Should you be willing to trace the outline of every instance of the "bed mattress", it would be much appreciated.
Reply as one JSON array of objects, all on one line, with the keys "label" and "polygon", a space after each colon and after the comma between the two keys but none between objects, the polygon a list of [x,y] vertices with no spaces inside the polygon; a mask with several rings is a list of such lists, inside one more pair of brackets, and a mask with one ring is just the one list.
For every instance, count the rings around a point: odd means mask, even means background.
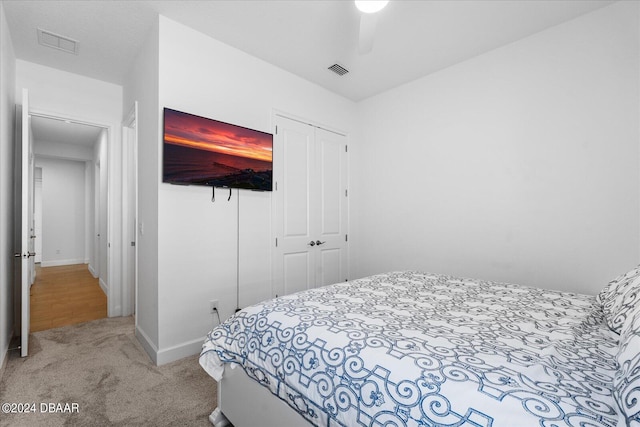
[{"label": "bed mattress", "polygon": [[268,389],[313,425],[324,426],[615,426],[619,417],[612,391],[618,336],[607,327],[595,297],[516,285],[417,272],[388,273],[314,289],[275,299],[242,310],[209,333],[203,347],[200,363],[218,381],[228,366],[240,366],[248,376]]}]

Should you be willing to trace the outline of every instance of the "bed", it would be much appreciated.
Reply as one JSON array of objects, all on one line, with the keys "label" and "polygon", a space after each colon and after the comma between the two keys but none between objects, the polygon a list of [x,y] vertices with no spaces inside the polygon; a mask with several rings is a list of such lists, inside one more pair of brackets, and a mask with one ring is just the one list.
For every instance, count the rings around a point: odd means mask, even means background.
[{"label": "bed", "polygon": [[219,384],[218,407],[209,419],[223,426],[227,417],[236,427],[282,425],[357,426],[640,426],[640,285],[639,267],[614,279],[596,297],[523,286],[410,271],[381,274],[280,297],[242,310],[207,334],[199,363]]}]

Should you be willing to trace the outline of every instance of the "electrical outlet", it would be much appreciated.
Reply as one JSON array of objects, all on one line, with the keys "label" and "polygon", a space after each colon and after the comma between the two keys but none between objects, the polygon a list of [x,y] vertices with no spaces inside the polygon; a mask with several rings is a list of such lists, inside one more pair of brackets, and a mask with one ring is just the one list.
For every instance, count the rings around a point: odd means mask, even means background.
[{"label": "electrical outlet", "polygon": [[212,313],[218,310],[218,308],[219,300],[215,299],[214,300],[210,300],[209,303],[210,313]]}]

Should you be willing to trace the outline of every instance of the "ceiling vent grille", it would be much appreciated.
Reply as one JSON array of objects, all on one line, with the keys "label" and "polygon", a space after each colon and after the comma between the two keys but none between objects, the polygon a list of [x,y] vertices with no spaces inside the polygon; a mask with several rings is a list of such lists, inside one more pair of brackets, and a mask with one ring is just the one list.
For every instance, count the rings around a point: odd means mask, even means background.
[{"label": "ceiling vent grille", "polygon": [[327,68],[331,71],[332,71],[340,76],[342,76],[348,73],[350,71],[348,70],[342,66],[336,63]]},{"label": "ceiling vent grille", "polygon": [[37,30],[38,36],[38,43],[44,46],[52,48],[77,55],[78,55],[79,42],[70,38],[53,33],[49,31],[38,28]]}]

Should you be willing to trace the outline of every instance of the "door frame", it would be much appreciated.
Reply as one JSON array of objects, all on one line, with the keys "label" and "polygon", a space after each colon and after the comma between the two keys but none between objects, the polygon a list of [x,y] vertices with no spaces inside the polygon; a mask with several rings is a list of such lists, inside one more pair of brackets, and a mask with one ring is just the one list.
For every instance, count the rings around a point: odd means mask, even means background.
[{"label": "door frame", "polygon": [[106,292],[107,300],[107,313],[108,317],[120,316],[122,309],[122,284],[119,278],[118,274],[121,270],[121,260],[117,257],[112,256],[113,251],[119,248],[120,237],[115,232],[116,225],[114,219],[117,212],[113,202],[117,196],[113,194],[118,177],[113,159],[117,159],[117,149],[114,129],[119,125],[103,121],[81,117],[58,111],[49,111],[35,108],[31,108],[30,113],[31,117],[40,117],[71,122],[105,129],[107,133],[106,141],[107,145],[106,151],[107,173],[106,193],[107,215],[106,221],[107,235],[106,257],[107,263],[105,283],[107,288]]},{"label": "door frame", "polygon": [[[138,241],[137,236],[138,198],[138,103],[136,100],[122,124],[122,234],[122,251],[121,255],[122,275],[122,315],[126,316],[138,313]],[[133,266],[128,256],[131,239],[133,237],[134,249]],[[132,170],[133,183],[127,183],[126,178],[129,174]],[[133,283],[129,283],[128,279],[131,273],[133,268]],[[130,196],[133,196],[133,206],[129,205]],[[137,316],[136,316],[135,324],[137,328]],[[133,210],[133,217],[129,214]]]}]

